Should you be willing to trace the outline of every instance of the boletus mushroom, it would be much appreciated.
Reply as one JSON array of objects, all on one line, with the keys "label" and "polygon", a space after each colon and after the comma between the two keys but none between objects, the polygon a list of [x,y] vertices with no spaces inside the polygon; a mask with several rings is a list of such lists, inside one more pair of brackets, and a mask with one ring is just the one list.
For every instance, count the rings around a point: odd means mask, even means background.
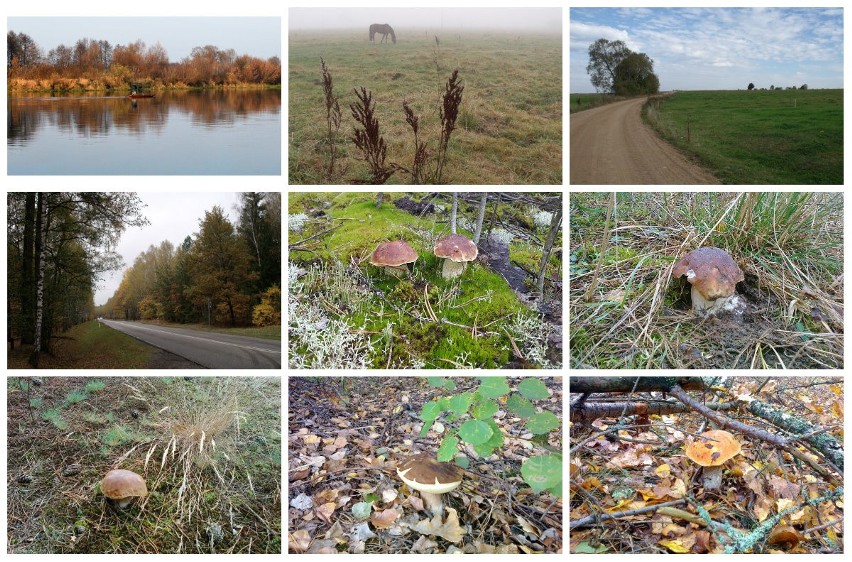
[{"label": "boletus mushroom", "polygon": [[455,464],[439,462],[428,454],[422,453],[409,458],[397,467],[397,473],[401,480],[411,488],[420,492],[428,510],[435,516],[442,516],[443,512],[442,494],[452,491],[460,485],[463,475],[463,470]]},{"label": "boletus mushroom", "polygon": [[475,259],[478,254],[478,248],[471,240],[464,236],[459,234],[452,234],[438,240],[434,248],[434,254],[439,258],[443,258],[442,277],[445,279],[450,279],[460,275],[464,272],[467,263]]},{"label": "boletus mushroom", "polygon": [[393,241],[380,243],[370,256],[370,264],[376,266],[384,268],[386,273],[395,277],[400,277],[408,272],[407,264],[415,262],[419,255],[403,240]]},{"label": "boletus mushroom", "polygon": [[691,285],[692,311],[699,316],[711,315],[724,310],[733,311],[741,306],[740,300],[736,294],[736,283],[744,281],[744,274],[732,257],[725,251],[715,247],[709,246],[693,250],[676,263],[672,271],[672,276],[677,278],[685,275]]},{"label": "boletus mushroom", "polygon": [[132,471],[120,469],[116,469],[108,472],[101,482],[101,489],[103,493],[108,499],[110,503],[119,509],[124,509],[134,498],[146,496],[148,492],[145,480],[138,474]]},{"label": "boletus mushroom", "polygon": [[741,445],[730,432],[722,430],[709,430],[699,435],[697,439],[692,440],[685,448],[685,454],[692,461],[703,467],[702,482],[705,490],[716,490],[721,487],[722,469],[723,464],[741,452]]}]

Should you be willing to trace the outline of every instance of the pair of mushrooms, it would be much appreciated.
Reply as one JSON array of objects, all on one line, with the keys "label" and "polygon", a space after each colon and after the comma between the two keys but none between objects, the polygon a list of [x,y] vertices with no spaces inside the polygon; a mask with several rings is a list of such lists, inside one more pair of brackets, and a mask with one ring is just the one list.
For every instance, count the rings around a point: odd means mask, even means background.
[{"label": "pair of mushrooms", "polygon": [[[475,259],[479,253],[475,244],[465,236],[457,234],[452,234],[438,240],[434,248],[434,254],[439,258],[443,258],[442,276],[446,279],[451,279],[464,273],[467,263]],[[408,272],[407,264],[415,262],[419,256],[404,240],[380,243],[370,257],[370,264],[385,268],[386,273],[397,277]]]},{"label": "pair of mushrooms", "polygon": [[412,489],[419,491],[427,509],[435,516],[443,516],[443,507],[442,495],[455,489],[460,485],[463,475],[462,469],[453,463],[445,463],[439,462],[427,454],[421,453],[408,459],[397,468],[397,473],[401,480]]},{"label": "pair of mushrooms", "polygon": [[732,257],[726,251],[709,246],[699,248],[690,252],[675,264],[671,274],[676,278],[685,276],[691,285],[692,309],[697,316],[707,316],[722,312],[742,312],[744,305],[736,293],[736,283],[744,281],[744,274]]}]

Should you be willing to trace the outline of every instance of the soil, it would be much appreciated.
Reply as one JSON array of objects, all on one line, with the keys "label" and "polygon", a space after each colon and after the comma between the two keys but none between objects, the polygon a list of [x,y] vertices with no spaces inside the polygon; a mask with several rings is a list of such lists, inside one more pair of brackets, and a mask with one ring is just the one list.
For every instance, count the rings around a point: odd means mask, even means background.
[{"label": "soil", "polygon": [[645,97],[618,102],[572,114],[570,118],[570,184],[719,184],[719,180],[706,171],[688,161],[684,156],[673,147],[659,138],[641,119],[641,108],[645,101]]}]

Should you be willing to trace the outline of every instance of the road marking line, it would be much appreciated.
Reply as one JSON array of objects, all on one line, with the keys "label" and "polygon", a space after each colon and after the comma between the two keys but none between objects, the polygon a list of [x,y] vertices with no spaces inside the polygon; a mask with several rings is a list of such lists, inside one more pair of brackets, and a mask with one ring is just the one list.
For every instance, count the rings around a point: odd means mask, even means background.
[{"label": "road marking line", "polygon": [[[228,345],[239,348],[273,354],[281,354],[281,351],[270,350],[226,342],[223,342],[211,339],[168,331],[163,331],[147,327],[143,327],[138,325],[124,325],[130,329],[147,330],[155,333],[173,335],[186,338],[199,340],[212,343]],[[109,325],[107,321],[103,321]],[[123,325],[120,322],[119,325]]]}]

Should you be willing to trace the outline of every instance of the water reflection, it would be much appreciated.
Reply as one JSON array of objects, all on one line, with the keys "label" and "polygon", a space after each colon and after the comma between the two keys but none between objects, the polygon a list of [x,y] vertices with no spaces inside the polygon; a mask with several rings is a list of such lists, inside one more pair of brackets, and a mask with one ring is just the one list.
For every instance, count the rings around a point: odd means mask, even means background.
[{"label": "water reflection", "polygon": [[[67,174],[158,173],[280,174],[280,120],[281,92],[275,90],[157,92],[153,99],[134,99],[118,96],[8,97],[7,140],[10,174],[63,173]],[[103,162],[96,150],[83,149],[106,139],[113,143],[132,143],[135,163],[143,158],[144,167],[130,165],[133,170]],[[54,170],[51,164],[64,156],[53,152],[58,150],[78,153],[70,169]],[[191,154],[194,165],[185,161],[193,147],[187,145],[189,139],[207,149],[207,166],[203,165],[206,155]],[[150,154],[159,160],[144,162],[148,142],[157,144]],[[168,155],[174,162],[162,161],[163,143],[170,149]],[[224,158],[233,164],[229,167],[210,160]],[[243,153],[235,147],[238,142],[253,150]],[[45,151],[36,158],[30,152],[37,149]],[[237,160],[242,155],[245,161]]]}]

